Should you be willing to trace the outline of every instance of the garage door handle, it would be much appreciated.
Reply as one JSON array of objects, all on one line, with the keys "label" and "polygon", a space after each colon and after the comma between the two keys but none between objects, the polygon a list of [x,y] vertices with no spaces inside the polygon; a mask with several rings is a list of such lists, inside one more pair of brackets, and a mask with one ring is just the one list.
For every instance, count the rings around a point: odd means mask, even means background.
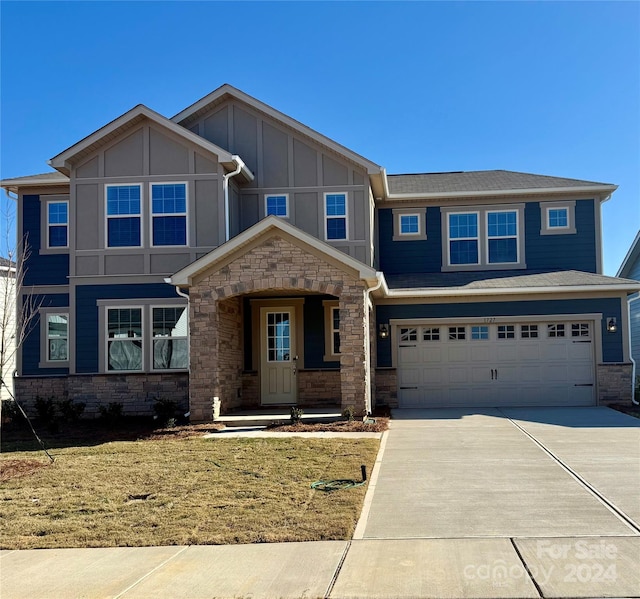
[{"label": "garage door handle", "polygon": [[418,389],[418,387],[416,386],[401,386],[400,388],[401,390],[410,389]]},{"label": "garage door handle", "polygon": [[496,369],[491,369],[491,379],[494,380],[498,380],[498,370]]},{"label": "garage door handle", "polygon": [[591,343],[591,340],[574,340],[573,343]]},{"label": "garage door handle", "polygon": [[574,384],[574,386],[579,387],[592,387],[595,385],[591,384]]},{"label": "garage door handle", "polygon": [[495,369],[495,380],[498,380],[498,371],[499,370]]}]

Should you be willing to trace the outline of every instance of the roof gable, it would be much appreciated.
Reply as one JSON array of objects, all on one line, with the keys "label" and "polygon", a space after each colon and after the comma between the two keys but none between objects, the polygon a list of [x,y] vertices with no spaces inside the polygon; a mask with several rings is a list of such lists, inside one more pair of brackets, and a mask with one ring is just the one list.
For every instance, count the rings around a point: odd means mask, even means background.
[{"label": "roof gable", "polygon": [[343,270],[354,272],[362,279],[366,280],[373,284],[377,281],[377,272],[372,268],[293,226],[279,218],[272,215],[265,218],[225,243],[185,267],[176,273],[167,281],[174,285],[187,287],[191,285],[194,278],[226,262],[238,253],[249,249],[264,240],[277,235],[283,236],[289,241],[307,251],[320,255],[325,259]]},{"label": "roof gable", "polygon": [[[219,162],[229,169],[235,169],[237,164],[231,154],[222,148],[191,132],[145,106],[140,104],[83,139],[54,157],[49,161],[50,165],[65,175],[69,176],[71,167],[106,144],[126,133],[145,120],[149,120],[161,127],[200,147],[206,152],[217,156]],[[249,180],[253,179],[253,175],[248,169],[244,168],[244,175]]]},{"label": "roof gable", "polygon": [[294,119],[228,84],[224,84],[220,87],[174,116],[171,120],[186,128],[193,124],[198,118],[229,99],[234,99],[266,115],[300,134],[333,151],[364,167],[370,175],[380,175],[381,167],[367,159]]},{"label": "roof gable", "polygon": [[640,230],[636,236],[616,275],[618,277],[640,278]]}]

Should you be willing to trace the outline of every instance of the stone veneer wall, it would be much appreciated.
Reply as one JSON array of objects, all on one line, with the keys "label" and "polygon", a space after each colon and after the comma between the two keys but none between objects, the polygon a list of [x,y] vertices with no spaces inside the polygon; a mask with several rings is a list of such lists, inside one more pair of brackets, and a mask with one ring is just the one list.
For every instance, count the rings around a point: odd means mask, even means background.
[{"label": "stone veneer wall", "polygon": [[398,407],[397,390],[397,373],[395,368],[381,368],[376,370],[376,395],[375,397],[376,405],[386,405],[393,408]]},{"label": "stone veneer wall", "polygon": [[[245,404],[241,398],[243,386],[247,390],[247,376],[242,374],[242,326],[237,312],[224,303],[231,299],[239,303],[239,296],[264,291],[289,293],[293,290],[332,295],[339,298],[341,346],[342,351],[340,376],[342,408],[352,404],[358,413],[364,413],[368,388],[365,365],[368,324],[368,315],[365,309],[365,282],[326,261],[275,234],[219,268],[214,269],[195,281],[190,290],[190,348],[191,354],[190,409],[194,422],[210,420],[210,406],[213,395],[221,398],[222,411]],[[237,337],[232,339],[230,333],[234,329]],[[231,343],[230,349],[223,343]]]},{"label": "stone veneer wall", "polygon": [[632,384],[632,375],[633,365],[630,363],[601,363],[597,365],[598,399],[598,405],[606,405],[610,403],[625,402],[631,402]]},{"label": "stone veneer wall", "polygon": [[337,406],[341,406],[341,381],[340,370],[299,370],[297,375],[298,377],[298,405],[302,407],[312,407]]},{"label": "stone veneer wall", "polygon": [[140,374],[121,374],[71,375],[67,377],[17,377],[15,381],[18,400],[29,413],[34,414],[34,406],[36,397],[60,399],[68,399],[86,404],[83,417],[94,418],[99,416],[99,407],[114,402],[123,404],[123,414],[127,416],[149,416],[154,414],[155,398],[174,400],[185,413],[188,408],[189,375],[185,373],[173,373],[153,374]]}]

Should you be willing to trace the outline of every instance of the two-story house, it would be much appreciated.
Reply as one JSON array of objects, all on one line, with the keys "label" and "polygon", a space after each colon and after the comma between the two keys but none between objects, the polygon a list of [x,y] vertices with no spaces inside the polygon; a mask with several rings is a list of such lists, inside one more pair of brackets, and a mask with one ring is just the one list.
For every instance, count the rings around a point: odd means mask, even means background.
[{"label": "two-story house", "polygon": [[23,293],[36,294],[40,317],[20,349],[16,390],[26,404],[37,395],[68,397],[86,402],[89,414],[107,402],[121,401],[127,414],[149,413],[157,396],[188,402],[193,421],[210,420],[213,398],[220,398],[223,411],[278,405],[352,405],[362,414],[376,402],[397,406],[589,405],[630,398],[631,382],[626,296],[639,287],[635,282],[602,275],[600,206],[616,190],[616,185],[504,171],[390,175],[378,165],[227,84],[169,119],[139,105],[49,160],[51,173],[1,181],[18,200],[19,236],[30,248]]}]

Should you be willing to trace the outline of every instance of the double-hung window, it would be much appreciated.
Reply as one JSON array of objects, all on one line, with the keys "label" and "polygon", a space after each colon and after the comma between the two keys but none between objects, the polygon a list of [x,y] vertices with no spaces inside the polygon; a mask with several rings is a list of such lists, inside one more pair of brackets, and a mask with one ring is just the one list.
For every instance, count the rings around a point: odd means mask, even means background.
[{"label": "double-hung window", "polygon": [[325,193],[325,235],[327,240],[345,240],[348,238],[347,233],[347,195],[344,193]]},{"label": "double-hung window", "polygon": [[152,246],[187,246],[187,192],[185,183],[171,183],[169,184],[151,184]]},{"label": "double-hung window", "polygon": [[143,371],[143,341],[142,308],[107,308],[107,371]]},{"label": "double-hung window", "polygon": [[141,185],[107,185],[106,190],[107,236],[107,247],[141,247]]},{"label": "double-hung window", "polygon": [[266,216],[273,215],[284,218],[289,218],[288,201],[288,196],[284,194],[282,195],[269,195],[265,196],[265,212]]},{"label": "double-hung window", "polygon": [[46,353],[46,360],[49,362],[64,362],[68,361],[68,313],[46,313],[46,342],[47,346]]},{"label": "double-hung window", "polygon": [[333,300],[323,300],[325,325],[325,352],[324,361],[330,361],[339,360],[340,354],[340,312],[338,302]]},{"label": "double-hung window", "polygon": [[68,201],[52,201],[47,203],[47,248],[63,248],[68,246]]},{"label": "double-hung window", "polygon": [[505,269],[525,268],[524,253],[524,229],[523,224],[524,205],[490,206],[475,207],[473,211],[460,208],[442,208],[443,258],[444,256],[442,271]]},{"label": "double-hung window", "polygon": [[187,316],[188,312],[186,307],[152,307],[153,331],[153,370],[186,369],[188,365],[188,346],[187,337],[188,333]]}]

